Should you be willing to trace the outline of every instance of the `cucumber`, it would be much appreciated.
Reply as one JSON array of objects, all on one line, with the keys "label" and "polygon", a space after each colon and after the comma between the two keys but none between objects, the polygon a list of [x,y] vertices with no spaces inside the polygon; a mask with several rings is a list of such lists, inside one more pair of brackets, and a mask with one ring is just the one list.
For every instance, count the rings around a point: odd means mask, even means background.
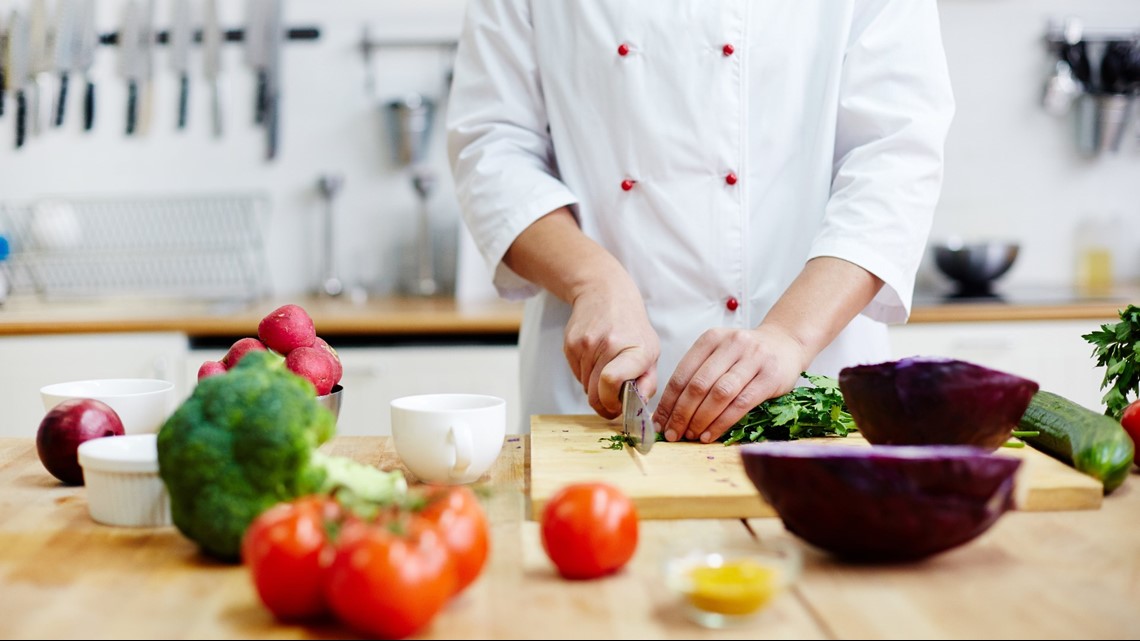
[{"label": "cucumber", "polygon": [[1101,481],[1106,495],[1122,484],[1129,474],[1134,458],[1134,446],[1127,433],[1115,419],[1091,410],[1051,392],[1042,390],[1035,393],[1019,423],[1019,429],[1039,432],[1038,436],[1021,437],[1030,445],[1067,463],[1076,469]]}]

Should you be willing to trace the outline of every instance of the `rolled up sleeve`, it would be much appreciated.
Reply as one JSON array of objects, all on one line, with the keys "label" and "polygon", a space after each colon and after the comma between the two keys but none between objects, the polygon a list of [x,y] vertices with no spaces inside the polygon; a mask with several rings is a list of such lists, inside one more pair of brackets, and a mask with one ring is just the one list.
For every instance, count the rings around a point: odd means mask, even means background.
[{"label": "rolled up sleeve", "polygon": [[551,211],[578,202],[557,174],[535,54],[528,0],[471,0],[467,6],[463,31],[460,38],[446,124],[449,157],[462,217],[493,274],[495,288],[504,298],[521,298],[537,294],[538,287],[509,269],[502,261],[507,249],[528,226]]},{"label": "rolled up sleeve", "polygon": [[831,194],[821,230],[813,242],[811,256],[834,256],[857,264],[883,280],[884,286],[862,314],[885,323],[902,323],[909,317],[916,274],[925,248],[942,184],[944,144],[955,107],[942,45],[936,0],[872,0],[858,4],[844,58],[837,114],[837,128]]}]

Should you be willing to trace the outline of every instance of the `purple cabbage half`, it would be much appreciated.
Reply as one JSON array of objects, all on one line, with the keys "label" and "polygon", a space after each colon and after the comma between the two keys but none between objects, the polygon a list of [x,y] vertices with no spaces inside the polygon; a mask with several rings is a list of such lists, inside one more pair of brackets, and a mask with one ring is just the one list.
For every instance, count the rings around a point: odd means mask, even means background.
[{"label": "purple cabbage half", "polygon": [[857,428],[869,442],[876,444],[911,445],[944,444],[977,446],[993,451],[1008,440],[1038,389],[1036,382],[1011,374],[963,361],[943,358],[913,357],[897,361],[843,368],[838,375],[839,387]]},{"label": "purple cabbage half", "polygon": [[911,562],[962,545],[986,531],[1000,516],[1013,507],[1014,478],[1021,460],[969,446],[885,446],[863,447],[802,442],[762,442],[740,446],[745,471],[766,502],[778,513],[787,530],[813,545],[846,560],[861,562]]}]

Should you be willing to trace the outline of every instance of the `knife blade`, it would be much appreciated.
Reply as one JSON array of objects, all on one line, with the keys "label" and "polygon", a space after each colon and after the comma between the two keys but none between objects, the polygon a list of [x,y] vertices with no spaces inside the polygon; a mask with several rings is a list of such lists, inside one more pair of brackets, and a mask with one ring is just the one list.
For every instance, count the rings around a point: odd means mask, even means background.
[{"label": "knife blade", "polygon": [[168,41],[170,49],[170,67],[178,78],[179,86],[178,110],[177,129],[186,129],[188,117],[189,83],[189,55],[192,36],[192,22],[190,12],[190,6],[188,0],[173,0],[172,9],[171,27]]},{"label": "knife blade", "polygon": [[86,132],[93,129],[95,113],[96,94],[94,80],[91,70],[94,64],[95,52],[99,42],[99,36],[96,23],[94,0],[81,0],[81,6],[77,9],[76,26],[73,35],[75,42],[74,71],[82,73],[85,82],[83,118],[83,127]]},{"label": "knife blade", "polygon": [[145,134],[150,131],[153,113],[154,61],[154,51],[156,36],[154,24],[156,0],[143,0],[138,52],[139,58],[139,116],[138,129],[140,134]]},{"label": "knife blade", "polygon": [[244,58],[247,65],[254,71],[256,79],[255,109],[254,120],[256,124],[264,124],[267,108],[268,72],[267,66],[269,53],[268,49],[267,26],[268,15],[265,0],[247,0],[246,9]]},{"label": "knife blade", "polygon": [[54,127],[61,127],[64,121],[69,85],[69,74],[74,65],[74,56],[76,52],[74,34],[76,26],[75,21],[75,0],[59,0],[57,4],[56,21],[54,39],[54,66],[59,78],[59,87],[54,106],[52,123]]},{"label": "knife blade", "polygon": [[651,419],[651,415],[646,406],[646,402],[638,390],[634,380],[628,380],[623,383],[621,390],[621,396],[623,412],[623,433],[639,452],[646,454],[650,451],[656,441],[656,428]]},{"label": "knife blade", "polygon": [[210,88],[211,98],[211,110],[212,130],[215,138],[220,138],[224,132],[223,121],[221,89],[219,78],[221,67],[221,46],[224,35],[218,17],[217,0],[206,0],[204,7],[202,40],[203,44],[203,73],[205,80]]},{"label": "knife blade", "polygon": [[266,160],[273,160],[277,155],[279,147],[280,123],[281,65],[281,45],[285,35],[283,25],[283,0],[266,0],[266,24],[267,56],[266,64],[267,84],[265,121],[266,135]]},{"label": "knife blade", "polygon": [[142,27],[141,5],[138,0],[129,0],[124,6],[122,22],[119,33],[119,70],[127,84],[127,110],[125,131],[127,135],[135,135],[138,119],[139,85],[141,73],[141,64],[139,47]]},{"label": "knife blade", "polygon": [[13,91],[15,103],[15,146],[18,150],[25,144],[27,129],[27,98],[25,89],[28,75],[28,54],[29,38],[28,23],[18,9],[12,9],[8,23],[6,84]]},{"label": "knife blade", "polygon": [[4,116],[7,89],[8,53],[8,32],[4,28],[3,17],[0,15],[0,116]]},{"label": "knife blade", "polygon": [[27,85],[28,115],[30,119],[30,127],[32,135],[39,135],[43,130],[44,124],[48,119],[51,106],[47,99],[50,92],[50,72],[53,67],[53,49],[46,0],[32,0],[28,21],[29,26],[28,55],[28,72],[31,82]]}]

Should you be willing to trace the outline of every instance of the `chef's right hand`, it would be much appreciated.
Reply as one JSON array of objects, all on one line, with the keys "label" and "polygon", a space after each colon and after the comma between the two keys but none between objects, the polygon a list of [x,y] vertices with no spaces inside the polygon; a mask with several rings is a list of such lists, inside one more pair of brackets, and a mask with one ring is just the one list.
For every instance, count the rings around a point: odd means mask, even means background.
[{"label": "chef's right hand", "polygon": [[658,388],[656,367],[660,352],[659,339],[650,322],[636,286],[626,277],[613,279],[590,288],[572,300],[572,311],[564,333],[564,353],[576,378],[582,385],[591,406],[598,414],[609,420],[621,414],[620,387],[625,380],[635,379],[639,391],[647,398],[652,397]]}]

